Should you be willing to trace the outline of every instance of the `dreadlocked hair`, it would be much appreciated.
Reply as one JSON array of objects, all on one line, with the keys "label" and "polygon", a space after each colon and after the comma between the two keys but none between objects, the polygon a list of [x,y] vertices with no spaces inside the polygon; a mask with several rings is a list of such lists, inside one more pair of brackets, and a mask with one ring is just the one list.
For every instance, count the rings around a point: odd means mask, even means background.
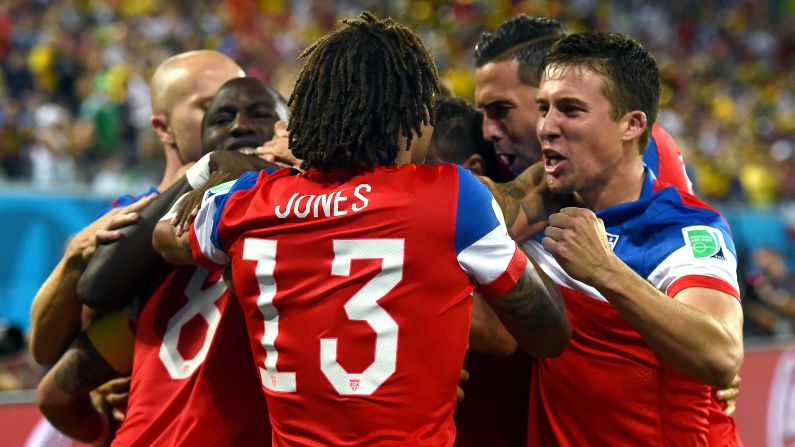
[{"label": "dreadlocked hair", "polygon": [[302,168],[326,170],[336,167],[359,171],[382,165],[393,165],[399,149],[399,135],[405,136],[407,150],[414,135],[421,136],[422,125],[434,124],[433,102],[440,89],[437,70],[432,58],[422,41],[414,32],[389,18],[382,21],[369,12],[363,12],[359,17],[340,20],[342,28],[325,36],[305,50],[298,58],[308,58],[299,75],[289,101],[291,112],[289,123],[289,146],[295,156],[303,160]]}]

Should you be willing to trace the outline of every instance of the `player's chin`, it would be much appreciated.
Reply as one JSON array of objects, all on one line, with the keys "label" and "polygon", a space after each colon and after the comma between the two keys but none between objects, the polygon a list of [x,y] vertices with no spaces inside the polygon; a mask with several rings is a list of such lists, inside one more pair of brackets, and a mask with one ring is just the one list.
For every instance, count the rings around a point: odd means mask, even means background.
[{"label": "player's chin", "polygon": [[557,194],[570,194],[574,192],[575,186],[572,182],[568,182],[563,176],[554,176],[548,173],[546,175],[547,184],[551,192]]}]

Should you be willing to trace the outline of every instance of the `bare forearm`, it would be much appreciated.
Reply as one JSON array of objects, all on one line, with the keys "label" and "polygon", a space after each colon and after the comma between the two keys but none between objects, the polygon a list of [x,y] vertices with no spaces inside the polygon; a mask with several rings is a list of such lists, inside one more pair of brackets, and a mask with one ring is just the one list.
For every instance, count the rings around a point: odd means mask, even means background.
[{"label": "bare forearm", "polygon": [[644,340],[662,361],[697,381],[720,388],[728,386],[738,371],[743,355],[741,329],[736,327],[734,320],[724,321],[711,314],[674,299],[662,293],[623,264],[621,269],[609,276],[609,283],[595,286],[603,295],[639,333]]},{"label": "bare forearm", "polygon": [[[39,407],[46,419],[59,431],[69,437],[84,443],[93,443],[99,440],[105,432],[108,416],[101,413],[101,411],[94,407],[88,395],[77,398],[67,395],[53,385],[53,377],[45,376],[37,391],[40,400]],[[58,404],[54,405],[42,402],[58,400]]]},{"label": "bare forearm", "polygon": [[134,225],[130,225],[120,230],[122,237],[118,240],[98,247],[78,283],[78,297],[85,305],[105,311],[117,310],[130,302],[136,290],[136,283],[158,260],[157,254],[152,250],[151,241],[152,233],[161,216],[166,213],[173,203],[181,194],[191,189],[184,177],[173,184],[170,188],[141,210],[139,219]]},{"label": "bare forearm", "polygon": [[30,345],[31,353],[35,361],[42,365],[53,364],[67,348],[79,331],[82,306],[76,295],[76,286],[82,270],[79,266],[74,265],[75,262],[68,253],[60,262],[38,290],[31,307],[31,328]]},{"label": "bare forearm", "polygon": [[96,442],[106,430],[107,419],[91,402],[90,391],[118,375],[96,351],[85,336],[81,334],[70,349],[62,356],[41,382],[37,390],[37,404],[44,415],[58,430],[69,436],[82,442]]},{"label": "bare forearm", "polygon": [[568,344],[571,337],[571,329],[565,311],[562,299],[556,286],[546,283],[537,273],[529,262],[527,267],[516,286],[507,294],[487,301],[508,330],[516,339],[520,347],[531,356],[540,357],[555,357],[561,355]]}]

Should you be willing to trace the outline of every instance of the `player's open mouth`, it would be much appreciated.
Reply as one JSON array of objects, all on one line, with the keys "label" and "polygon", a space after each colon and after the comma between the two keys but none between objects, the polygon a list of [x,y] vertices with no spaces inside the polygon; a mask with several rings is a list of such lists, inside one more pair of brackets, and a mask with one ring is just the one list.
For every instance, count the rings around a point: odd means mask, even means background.
[{"label": "player's open mouth", "polygon": [[565,165],[567,160],[564,156],[553,150],[547,149],[543,149],[542,152],[544,160],[544,164],[546,173],[554,175],[559,173]]},{"label": "player's open mouth", "polygon": [[507,167],[511,167],[516,158],[516,154],[498,154],[498,156],[502,164]]}]

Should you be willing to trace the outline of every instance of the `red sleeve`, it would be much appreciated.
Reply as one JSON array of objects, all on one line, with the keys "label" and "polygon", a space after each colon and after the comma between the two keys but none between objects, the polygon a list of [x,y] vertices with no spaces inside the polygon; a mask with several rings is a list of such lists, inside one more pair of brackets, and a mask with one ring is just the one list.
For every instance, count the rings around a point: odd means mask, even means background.
[{"label": "red sleeve", "polygon": [[727,282],[721,279],[709,276],[699,275],[689,275],[677,279],[669,286],[666,293],[670,296],[673,297],[682,290],[693,287],[699,287],[711,289],[726,293],[734,297],[739,301],[741,300],[739,291]]},{"label": "red sleeve", "polygon": [[478,286],[478,290],[490,297],[499,297],[504,295],[514,287],[525,270],[528,260],[526,255],[517,246],[514,254],[505,271],[490,283]]}]

